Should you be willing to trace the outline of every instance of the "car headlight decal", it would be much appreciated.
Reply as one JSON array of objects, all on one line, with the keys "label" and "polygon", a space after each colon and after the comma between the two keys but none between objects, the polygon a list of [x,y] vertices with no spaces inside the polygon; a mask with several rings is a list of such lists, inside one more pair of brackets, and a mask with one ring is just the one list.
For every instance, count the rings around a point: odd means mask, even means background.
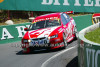
[{"label": "car headlight decal", "polygon": [[29,42],[31,42],[30,38],[28,41]]},{"label": "car headlight decal", "polygon": [[30,38],[29,40],[23,40],[23,42],[31,42]]},{"label": "car headlight decal", "polygon": [[48,37],[48,39],[57,38],[58,36],[58,34]]}]

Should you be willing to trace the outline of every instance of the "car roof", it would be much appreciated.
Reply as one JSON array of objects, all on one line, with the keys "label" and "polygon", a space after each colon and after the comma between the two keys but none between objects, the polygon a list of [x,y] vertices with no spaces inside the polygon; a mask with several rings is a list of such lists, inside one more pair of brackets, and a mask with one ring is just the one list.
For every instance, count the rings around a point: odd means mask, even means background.
[{"label": "car roof", "polygon": [[93,14],[93,17],[100,17],[100,13],[95,13],[97,14]]},{"label": "car roof", "polygon": [[44,17],[42,18],[47,17],[59,17],[60,13],[51,13],[49,14],[45,14],[37,17],[37,18],[41,18]]},{"label": "car roof", "polygon": [[58,19],[61,13],[49,13],[51,14],[46,14],[36,17],[33,21],[35,20],[48,18],[53,17],[57,17]]}]

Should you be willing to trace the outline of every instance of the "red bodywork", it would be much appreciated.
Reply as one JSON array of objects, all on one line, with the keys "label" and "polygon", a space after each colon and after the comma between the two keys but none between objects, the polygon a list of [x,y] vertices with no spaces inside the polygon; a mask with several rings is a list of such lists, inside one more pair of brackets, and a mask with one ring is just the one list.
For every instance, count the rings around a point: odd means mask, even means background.
[{"label": "red bodywork", "polygon": [[92,15],[92,23],[95,24],[100,22],[100,13],[96,13]]},{"label": "red bodywork", "polygon": [[[65,16],[65,13],[51,13],[53,14],[48,14],[39,16],[35,18],[30,26],[31,28],[31,25],[36,23],[39,22],[47,20],[55,20],[55,18],[58,22],[59,20],[60,25],[56,26],[49,27],[45,28],[35,29],[37,30],[31,30],[27,31],[23,38],[22,39],[22,47],[24,52],[27,53],[31,51],[30,47],[31,49],[31,46],[34,50],[34,48],[38,48],[41,47],[41,43],[40,45],[41,42],[44,46],[45,43],[46,46],[44,47],[49,47],[51,49],[59,48],[60,47],[64,47],[65,46],[64,43],[63,36],[64,38],[63,33],[65,35],[67,42],[69,42],[74,39],[75,35],[74,29],[76,25],[73,19],[74,18],[69,17],[71,18],[67,18],[67,16]],[[67,23],[65,25],[63,22],[63,17],[62,19],[63,16],[67,19],[71,20]],[[44,43],[42,43],[43,40]],[[44,25],[39,25],[42,26]],[[39,47],[36,47],[37,46]]]}]

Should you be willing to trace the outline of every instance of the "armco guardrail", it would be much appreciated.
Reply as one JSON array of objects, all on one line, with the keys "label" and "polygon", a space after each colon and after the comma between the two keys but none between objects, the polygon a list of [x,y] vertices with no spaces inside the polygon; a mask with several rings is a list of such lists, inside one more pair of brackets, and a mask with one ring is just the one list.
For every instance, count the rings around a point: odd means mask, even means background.
[{"label": "armco guardrail", "polygon": [[78,53],[78,57],[79,67],[100,67],[100,44],[92,42],[86,39],[84,36],[86,33],[94,30],[97,28],[100,28],[100,23],[96,24],[95,24],[88,27],[79,32],[79,40]]},{"label": "armco guardrail", "polygon": [[[20,24],[10,25],[4,26],[0,26],[0,32],[1,30],[0,35],[0,44],[8,43],[13,42],[20,41],[23,36],[24,35],[26,31],[24,31],[24,28],[29,26],[31,24],[29,23],[23,23],[25,24]],[[88,15],[85,15],[81,16],[73,17],[76,23],[78,31],[79,31],[84,28],[90,25],[92,25],[92,19],[91,21],[92,15],[92,14]]]}]

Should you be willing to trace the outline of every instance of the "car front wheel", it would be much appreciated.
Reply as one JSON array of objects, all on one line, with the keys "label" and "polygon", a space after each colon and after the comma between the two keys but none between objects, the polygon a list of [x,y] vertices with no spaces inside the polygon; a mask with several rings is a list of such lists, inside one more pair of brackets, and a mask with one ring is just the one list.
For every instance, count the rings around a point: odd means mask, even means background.
[{"label": "car front wheel", "polygon": [[65,34],[63,34],[63,37],[64,47],[68,46],[68,45]]},{"label": "car front wheel", "polygon": [[77,29],[75,25],[74,31],[75,37],[76,40],[78,36],[78,34]]}]

